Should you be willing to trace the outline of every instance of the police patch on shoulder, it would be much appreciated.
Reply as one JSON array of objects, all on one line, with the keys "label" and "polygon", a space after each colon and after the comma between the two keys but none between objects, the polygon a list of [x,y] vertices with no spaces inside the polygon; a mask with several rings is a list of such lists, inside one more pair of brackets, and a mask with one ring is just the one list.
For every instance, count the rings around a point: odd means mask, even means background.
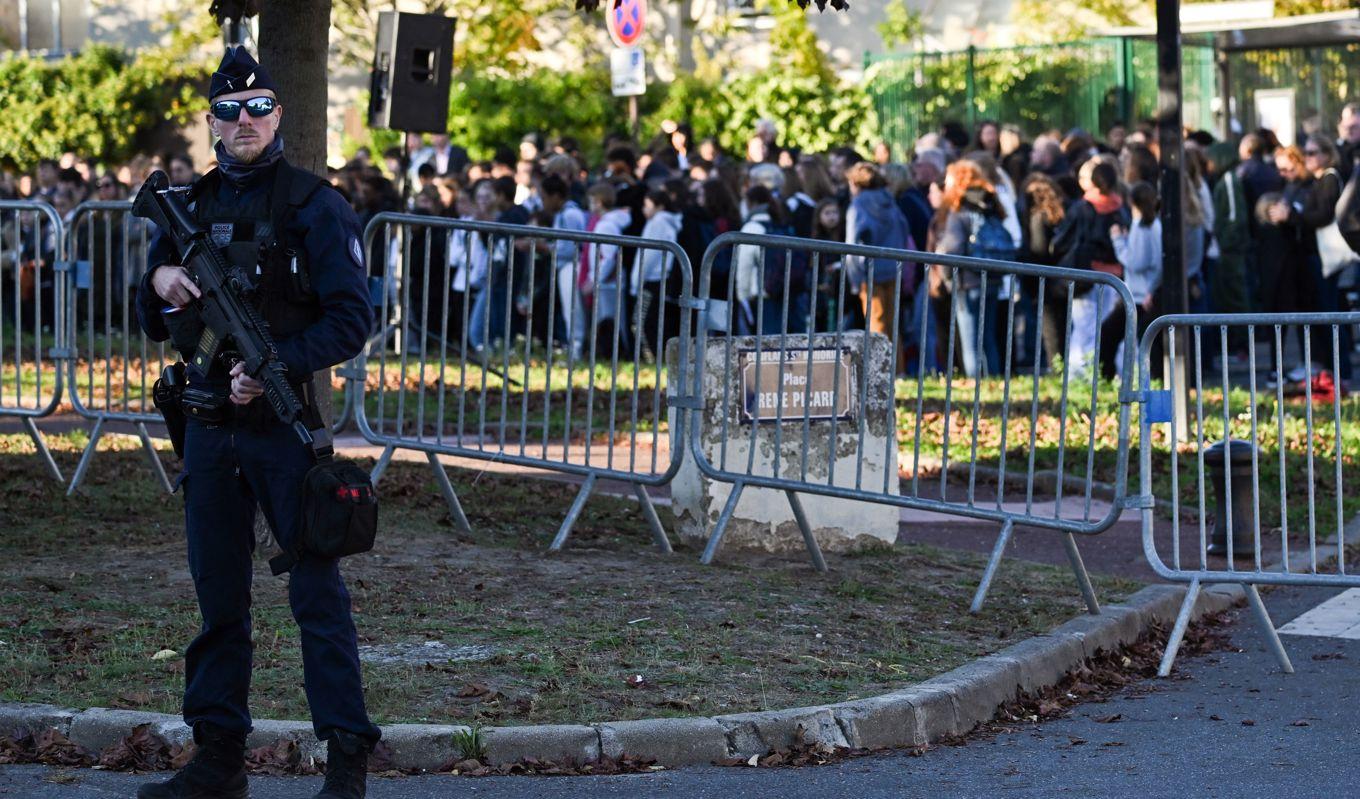
[{"label": "police patch on shoulder", "polygon": [[349,249],[352,257],[358,267],[363,268],[364,264],[363,252],[361,243],[358,237],[352,236],[350,242]]}]

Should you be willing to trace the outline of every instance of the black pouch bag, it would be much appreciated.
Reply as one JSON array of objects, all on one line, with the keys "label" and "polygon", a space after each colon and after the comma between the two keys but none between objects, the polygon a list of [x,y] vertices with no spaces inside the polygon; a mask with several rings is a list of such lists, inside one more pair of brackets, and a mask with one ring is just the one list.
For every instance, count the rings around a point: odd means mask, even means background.
[{"label": "black pouch bag", "polygon": [[300,387],[307,414],[307,428],[317,438],[316,461],[303,478],[299,535],[291,547],[270,560],[271,571],[276,576],[289,570],[307,554],[328,558],[337,558],[369,551],[373,548],[377,531],[378,501],[369,473],[351,461],[333,458],[328,429],[317,411],[313,398],[315,389],[310,380]]},{"label": "black pouch bag", "polygon": [[369,551],[373,548],[376,535],[378,510],[377,497],[368,473],[351,461],[324,458],[311,468],[304,477],[299,538],[290,549],[270,560],[271,571],[277,575],[289,570],[305,555],[311,554],[326,558],[337,558]]}]

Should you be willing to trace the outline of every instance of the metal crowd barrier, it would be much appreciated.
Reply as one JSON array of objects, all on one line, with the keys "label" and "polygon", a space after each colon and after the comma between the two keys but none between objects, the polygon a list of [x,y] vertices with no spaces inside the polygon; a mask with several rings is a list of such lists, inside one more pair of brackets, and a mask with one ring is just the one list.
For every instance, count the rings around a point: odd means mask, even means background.
[{"label": "metal crowd barrier", "polygon": [[59,406],[64,388],[63,362],[69,353],[62,316],[65,306],[63,271],[65,264],[63,222],[52,207],[40,201],[0,201],[0,417],[17,417],[32,440],[49,473],[60,482],[64,479],[34,421],[52,414]]},{"label": "metal crowd barrier", "polygon": [[[713,561],[744,489],[755,486],[785,492],[815,567],[826,568],[797,494],[802,493],[918,509],[996,522],[1002,526],[971,608],[979,611],[1014,528],[1020,525],[1059,532],[1089,611],[1100,609],[1073,536],[1102,533],[1116,522],[1125,503],[1131,397],[1101,378],[1096,357],[1102,350],[1101,318],[1108,321],[1122,347],[1116,367],[1131,376],[1136,335],[1134,302],[1123,281],[1103,273],[799,239],[731,233],[719,237],[705,252],[697,296],[709,299],[705,323],[698,325],[693,397],[722,396],[698,410],[690,431],[690,453],[703,475],[733,486],[705,548],[703,563]],[[810,471],[812,396],[813,361],[829,359],[851,376],[835,378],[830,399],[836,434],[825,438],[827,468]],[[866,405],[873,402],[869,361],[885,359],[895,373],[900,364],[920,377],[892,382],[892,432],[881,445],[866,442]],[[1098,420],[1102,405],[1118,404],[1118,446],[1113,454],[1113,494],[1105,511],[1092,507]],[[752,391],[735,385],[734,355],[742,356],[763,393],[762,369],[776,372],[773,419],[766,404],[765,421],[775,425],[770,458],[754,459],[762,422],[751,419]],[[1043,314],[1060,314],[1064,324],[1060,397],[1040,396]],[[1053,445],[1056,476],[1052,508],[1035,498],[1038,445]],[[982,380],[957,384],[956,355],[962,355],[969,377],[984,371],[1004,379],[1001,403],[981,401]],[[1063,496],[1071,446],[1086,449],[1077,473],[1086,485],[1078,502]],[[926,411],[942,429],[943,445],[938,465],[921,456]],[[979,432],[1000,427],[999,453],[992,473],[979,468]],[[723,372],[715,375],[705,370],[711,329],[738,333],[721,339]],[[965,465],[952,466],[967,484],[950,486],[951,442],[969,441]],[[866,484],[861,465],[868,459],[886,463],[881,484]],[[861,302],[855,277],[871,265],[876,280]],[[1032,317],[1021,305],[1021,282],[1039,301]],[[716,427],[717,459],[704,452],[703,437]],[[995,497],[978,496],[979,479],[995,486]],[[1015,356],[1023,344],[1033,362],[1019,367]],[[896,466],[899,450],[911,469],[899,479]],[[927,266],[942,287],[931,299]],[[1017,322],[1027,318],[1032,328],[1018,337]],[[875,336],[848,328],[862,324],[865,318]],[[931,362],[939,356],[941,377],[932,376]],[[837,471],[837,459],[857,464]],[[926,400],[927,386],[943,396]],[[1012,460],[1011,448],[1027,449]],[[786,394],[783,385],[802,386]]]},{"label": "metal crowd barrier", "polygon": [[[687,385],[683,375],[669,378],[659,356],[662,341],[673,332],[686,362],[692,270],[684,251],[672,242],[384,212],[371,220],[365,232],[365,249],[383,268],[377,308],[379,334],[362,361],[365,389],[354,393],[354,416],[365,441],[384,448],[372,474],[377,481],[397,449],[425,452],[458,527],[471,528],[438,455],[507,463],[582,477],[583,483],[550,548],[563,547],[588,497],[601,479],[630,483],[651,526],[656,548],[669,553],[670,543],[644,487],[668,484],[680,466],[683,446],[661,455],[669,435],[661,430],[672,389]],[[679,272],[682,285],[673,301],[631,302],[618,275],[640,255],[655,256]],[[584,296],[579,280],[584,271],[601,278],[590,297]],[[682,442],[686,413],[675,422]],[[561,333],[567,341],[560,347],[535,343],[560,340]],[[655,335],[631,336],[630,330],[654,331]]]},{"label": "metal crowd barrier", "polygon": [[145,271],[149,233],[145,222],[131,215],[131,202],[89,201],[78,206],[69,225],[67,249],[70,259],[69,332],[72,351],[69,395],[74,410],[82,417],[95,423],[68,489],[68,495],[76,493],[98,449],[107,421],[133,423],[155,475],[168,493],[172,487],[145,425],[162,421],[151,400],[152,387],[165,365],[178,358],[163,342],[153,342],[142,332],[135,310],[135,294]]},{"label": "metal crowd barrier", "polygon": [[[1277,659],[1286,673],[1294,670],[1257,590],[1257,585],[1360,586],[1360,574],[1349,574],[1345,560],[1343,431],[1355,429],[1354,403],[1344,403],[1336,382],[1351,359],[1349,327],[1360,324],[1360,313],[1292,313],[1237,315],[1175,315],[1158,318],[1147,328],[1141,343],[1140,471],[1143,543],[1149,565],[1164,579],[1188,584],[1187,593],[1166,648],[1159,674],[1168,675],[1201,588],[1226,583],[1241,585]],[[1162,372],[1152,355],[1160,347],[1170,363],[1166,382],[1153,391],[1151,376]],[[1287,440],[1302,443],[1303,456],[1290,454]],[[1333,524],[1320,525],[1319,510],[1334,515]],[[1164,500],[1170,503],[1170,519],[1156,508]],[[1177,403],[1189,424],[1177,422]],[[1177,385],[1178,364],[1187,376]]]}]

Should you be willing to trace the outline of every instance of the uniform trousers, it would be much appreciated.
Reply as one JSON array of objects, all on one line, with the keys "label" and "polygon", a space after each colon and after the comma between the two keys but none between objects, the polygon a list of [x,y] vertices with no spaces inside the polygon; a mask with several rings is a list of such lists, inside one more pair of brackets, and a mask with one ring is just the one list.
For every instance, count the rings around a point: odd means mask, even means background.
[{"label": "uniform trousers", "polygon": [[[232,731],[247,733],[251,728],[248,697],[253,661],[250,615],[255,517],[257,502],[281,546],[289,546],[300,533],[302,482],[312,463],[310,451],[290,428],[277,421],[247,424],[232,418],[220,425],[208,425],[190,418],[186,430],[184,473],[179,478],[185,501],[188,562],[202,617],[201,631],[187,649],[183,716],[189,727],[202,720]],[[338,729],[375,742],[381,735],[366,713],[350,598],[339,571],[337,560],[307,554],[289,571],[287,591],[293,616],[300,628],[305,689],[316,736],[323,741]]]}]

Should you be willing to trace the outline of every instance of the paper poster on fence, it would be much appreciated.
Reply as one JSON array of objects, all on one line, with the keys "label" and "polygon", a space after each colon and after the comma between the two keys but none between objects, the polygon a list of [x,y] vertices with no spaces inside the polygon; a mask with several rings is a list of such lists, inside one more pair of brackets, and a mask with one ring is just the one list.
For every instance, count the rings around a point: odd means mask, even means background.
[{"label": "paper poster on fence", "polygon": [[755,350],[741,352],[741,378],[744,401],[744,420],[762,422],[843,419],[853,418],[857,404],[854,371],[846,354],[834,348],[813,349],[810,360],[807,350],[787,352],[781,368],[779,351],[761,351],[758,365]]}]

